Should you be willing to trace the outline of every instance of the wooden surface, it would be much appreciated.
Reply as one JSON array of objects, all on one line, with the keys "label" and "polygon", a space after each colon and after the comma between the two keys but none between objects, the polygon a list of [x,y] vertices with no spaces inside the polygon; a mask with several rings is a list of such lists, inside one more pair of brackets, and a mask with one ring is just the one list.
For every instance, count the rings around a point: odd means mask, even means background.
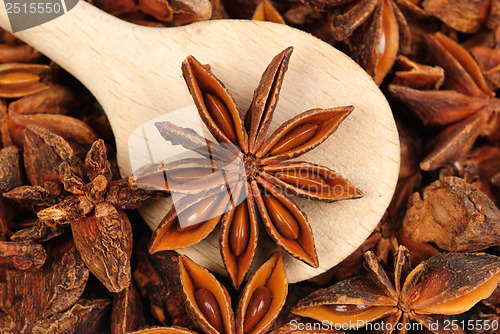
[{"label": "wooden surface", "polygon": [[[307,216],[315,236],[320,268],[314,269],[288,256],[285,258],[289,282],[296,282],[315,276],[334,266],[354,251],[369,235],[376,226],[389,203],[396,184],[399,168],[399,143],[396,127],[389,107],[383,95],[370,77],[353,61],[332,47],[308,34],[286,26],[263,22],[230,20],[202,22],[183,27],[159,29],[135,26],[121,21],[98,10],[85,2],[81,1],[74,9],[61,17],[40,26],[18,33],[19,37],[38,49],[70,72],[89,88],[99,101],[108,115],[116,138],[120,171],[125,177],[142,164],[161,159],[171,160],[182,157],[185,153],[160,139],[152,124],[155,119],[172,121],[180,125],[202,129],[196,110],[181,75],[181,62],[188,55],[193,55],[203,63],[209,63],[213,71],[226,85],[244,111],[248,107],[263,71],[274,55],[291,45],[295,47],[270,131],[289,118],[310,108],[354,105],[355,109],[334,135],[319,147],[300,158],[330,167],[349,179],[365,194],[364,198],[334,203],[325,203],[293,198]],[[210,270],[220,273],[224,272],[218,248],[218,229],[204,241],[193,247],[179,251]],[[139,211],[147,222],[154,229],[171,206],[171,201],[166,200],[153,203]],[[276,247],[269,240],[264,229],[260,227],[260,242],[252,270],[263,262]],[[0,22],[1,27],[9,27],[5,11],[1,5]]]}]

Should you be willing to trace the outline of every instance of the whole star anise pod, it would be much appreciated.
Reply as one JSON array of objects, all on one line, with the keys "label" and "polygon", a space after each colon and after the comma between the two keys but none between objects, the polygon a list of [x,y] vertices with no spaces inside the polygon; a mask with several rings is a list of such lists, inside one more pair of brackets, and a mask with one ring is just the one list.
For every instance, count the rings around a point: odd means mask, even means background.
[{"label": "whole star anise pod", "polygon": [[[205,158],[190,158],[159,166],[160,183],[168,182],[168,190],[188,194],[173,206],[154,233],[150,245],[150,253],[192,246],[205,238],[221,220],[220,249],[225,267],[235,286],[239,287],[253,260],[257,243],[258,221],[261,220],[272,239],[294,257],[314,267],[319,266],[312,231],[305,215],[287,194],[291,194],[328,202],[361,197],[362,193],[348,181],[327,167],[301,161],[286,161],[302,155],[324,142],[353,110],[353,106],[324,109],[312,109],[294,117],[280,126],[269,138],[265,139],[273,117],[282,83],[293,48],[289,47],[274,58],[262,77],[244,121],[240,117],[240,111],[233,98],[222,83],[213,75],[208,66],[203,65],[190,55],[182,64],[183,75],[203,121],[218,143],[214,143],[198,135],[195,131],[179,127],[169,122],[155,123],[164,139],[205,156]],[[138,176],[136,180],[138,184],[148,178]]]},{"label": "whole star anise pod", "polygon": [[389,86],[389,91],[397,98],[409,106],[421,120],[424,126],[437,127],[445,127],[434,140],[434,144],[432,149],[420,164],[421,169],[428,171],[433,170],[463,158],[479,136],[485,136],[494,141],[498,140],[498,128],[500,123],[498,115],[499,103],[493,91],[489,89],[478,65],[467,51],[457,43],[441,33],[427,36],[427,43],[438,65],[444,69],[445,74],[444,89],[423,90],[412,88],[412,80],[407,81],[404,86],[399,84],[393,84]]},{"label": "whole star anise pod", "polygon": [[[84,162],[85,178],[68,144],[61,138],[51,133],[52,138],[58,138],[59,144],[50,148],[57,151],[61,157],[72,155],[74,164],[70,164],[69,160],[62,161],[58,167],[59,178],[65,191],[61,192],[57,184],[53,183],[55,190],[41,186],[24,186],[16,188],[4,194],[7,198],[26,202],[45,207],[36,214],[40,220],[33,228],[45,230],[46,226],[54,225],[58,226],[70,224],[76,246],[84,262],[96,277],[112,292],[118,292],[129,286],[131,277],[130,266],[130,257],[132,249],[132,233],[130,223],[123,209],[129,209],[136,208],[146,200],[154,196],[153,192],[137,188],[130,185],[127,179],[112,181],[113,177],[107,157],[105,145],[102,140],[96,141],[88,152]],[[26,233],[30,236],[37,233]],[[51,206],[46,207],[49,202]]]},{"label": "whole star anise pod", "polygon": [[447,315],[459,314],[465,312],[482,299],[486,298],[493,292],[500,281],[500,259],[492,255],[481,253],[452,253],[440,254],[419,264],[415,269],[411,268],[408,250],[404,246],[400,246],[395,261],[394,275],[385,272],[376,256],[371,252],[365,253],[365,266],[371,277],[355,277],[340,282],[331,287],[319,290],[304,299],[291,311],[298,315],[322,321],[326,320],[335,324],[347,324],[352,328],[358,328],[382,318],[388,329],[385,333],[406,333],[410,320],[417,321],[435,333],[466,333],[460,329],[445,329],[443,322]]}]

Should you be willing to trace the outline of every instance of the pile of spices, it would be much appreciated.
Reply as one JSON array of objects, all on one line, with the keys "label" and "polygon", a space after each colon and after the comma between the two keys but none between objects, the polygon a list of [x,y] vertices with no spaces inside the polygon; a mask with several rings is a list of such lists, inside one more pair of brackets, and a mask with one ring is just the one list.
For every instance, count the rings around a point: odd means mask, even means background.
[{"label": "pile of spices", "polygon": [[[167,165],[147,165],[131,177],[121,178],[117,168],[112,130],[102,110],[88,91],[58,65],[5,31],[0,33],[0,333],[8,333],[300,333],[500,333],[500,103],[495,94],[500,91],[500,0],[87,0],[94,5],[126,21],[146,26],[172,27],[210,19],[255,19],[289,25],[310,33],[348,54],[371,75],[392,106],[400,136],[401,166],[394,198],[375,231],[357,250],[337,266],[308,281],[288,285],[282,253],[276,253],[256,271],[249,270],[260,238],[267,234],[286,252],[312,266],[318,266],[313,232],[299,206],[294,203],[295,195],[322,201],[353,200],[363,196],[356,186],[328,167],[294,159],[324,142],[353,110],[353,106],[333,106],[329,109],[311,109],[285,122],[272,135],[268,131],[293,48],[280,52],[265,70],[248,111],[243,115],[229,92],[207,66],[188,56],[182,65],[183,76],[203,121],[215,139],[208,157],[195,148],[208,142],[194,131],[166,121],[155,124],[163,139],[200,153],[200,157],[180,160]],[[217,276],[173,250],[198,243],[214,230],[219,225],[221,258],[229,277]],[[156,231],[150,231],[135,209],[148,202],[169,195],[170,191],[182,192],[187,196],[168,212]],[[242,161],[220,179],[212,172],[237,157]],[[200,223],[181,227],[181,214]],[[168,173],[167,191],[157,183]],[[229,186],[231,195],[220,189]]]}]

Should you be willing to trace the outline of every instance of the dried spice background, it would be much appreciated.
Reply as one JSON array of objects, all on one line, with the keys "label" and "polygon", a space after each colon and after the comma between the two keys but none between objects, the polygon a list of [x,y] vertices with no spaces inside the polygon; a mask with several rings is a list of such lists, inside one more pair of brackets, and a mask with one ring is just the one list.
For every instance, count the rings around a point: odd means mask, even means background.
[{"label": "dried spice background", "polygon": [[[390,103],[398,126],[401,148],[401,168],[394,198],[376,230],[355,252],[336,267],[306,282],[286,284],[280,255],[275,255],[255,273],[238,273],[237,265],[229,265],[233,278],[216,277],[187,258],[168,250],[149,254],[152,233],[134,210],[145,202],[166,194],[137,188],[134,178],[120,178],[117,170],[113,136],[108,121],[96,101],[83,86],[52,61],[6,32],[0,32],[0,333],[268,333],[381,333],[368,327],[340,330],[317,327],[322,319],[340,323],[347,319],[425,325],[392,333],[500,333],[500,289],[500,111],[498,95],[500,88],[500,0],[87,0],[94,5],[128,22],[155,27],[172,27],[210,19],[249,19],[270,21],[304,30],[348,54],[372,76]],[[211,72],[189,57],[184,70],[190,88],[196,94],[195,74]],[[219,120],[217,132],[238,141],[230,126]],[[284,71],[274,64],[278,83],[267,83],[267,89],[277,93]],[[241,254],[241,243],[226,241],[226,250]],[[266,140],[250,123],[248,128],[259,143]],[[453,320],[465,327],[445,330],[445,322]],[[210,112],[220,109],[218,100],[210,97]],[[297,321],[310,326],[302,329],[293,328]],[[285,51],[275,63],[282,63],[290,51]],[[431,320],[441,325],[427,326]],[[161,129],[171,134],[174,128]]]}]

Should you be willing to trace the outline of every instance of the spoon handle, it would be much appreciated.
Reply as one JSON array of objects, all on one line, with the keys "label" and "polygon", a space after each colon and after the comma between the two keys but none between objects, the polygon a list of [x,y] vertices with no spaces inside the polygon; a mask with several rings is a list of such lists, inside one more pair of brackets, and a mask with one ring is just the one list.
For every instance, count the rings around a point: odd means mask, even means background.
[{"label": "spoon handle", "polygon": [[[84,82],[89,72],[99,76],[106,76],[110,75],[108,63],[110,59],[117,55],[113,53],[114,47],[123,42],[123,37],[136,27],[112,16],[84,1],[80,1],[77,5],[66,13],[52,20],[37,26],[13,34],[35,48],[53,60],[74,75]],[[8,31],[12,31],[4,0],[0,0],[0,27]],[[21,6],[21,11],[25,10]]]}]

